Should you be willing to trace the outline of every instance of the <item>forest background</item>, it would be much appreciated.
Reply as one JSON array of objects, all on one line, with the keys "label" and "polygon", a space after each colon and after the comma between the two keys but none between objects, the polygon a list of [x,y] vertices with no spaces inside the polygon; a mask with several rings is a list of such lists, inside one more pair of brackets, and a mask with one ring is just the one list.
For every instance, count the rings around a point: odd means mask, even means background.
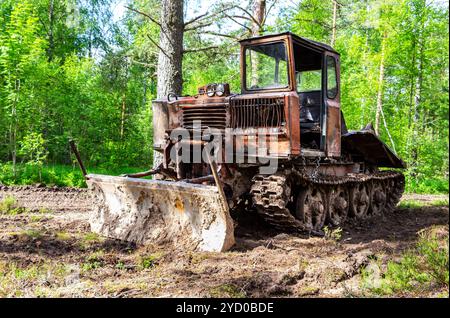
[{"label": "forest background", "polygon": [[[84,182],[69,148],[68,139],[75,139],[89,171],[116,174],[147,169],[152,165],[152,114],[151,101],[158,96],[158,64],[161,15],[165,0],[0,0],[0,184],[27,184],[40,183],[63,186],[84,186]],[[449,143],[449,10],[447,1],[431,0],[278,0],[220,1],[178,0],[183,11],[182,90],[183,95],[196,93],[198,87],[213,82],[229,82],[233,92],[239,93],[239,46],[237,40],[254,35],[291,31],[301,36],[332,45],[341,54],[342,106],[348,129],[360,129],[371,121],[383,140],[407,163],[407,191],[422,193],[448,193]]]}]

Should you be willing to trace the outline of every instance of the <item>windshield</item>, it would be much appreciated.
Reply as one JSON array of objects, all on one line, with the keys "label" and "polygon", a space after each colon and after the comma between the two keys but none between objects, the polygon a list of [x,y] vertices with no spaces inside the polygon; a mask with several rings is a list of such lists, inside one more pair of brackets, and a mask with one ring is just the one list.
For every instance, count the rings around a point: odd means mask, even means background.
[{"label": "windshield", "polygon": [[288,87],[289,82],[288,77],[288,71],[286,50],[285,45],[283,42],[276,43],[257,45],[249,47],[245,50],[246,72],[246,89],[251,90],[255,90],[277,88],[283,88]]}]

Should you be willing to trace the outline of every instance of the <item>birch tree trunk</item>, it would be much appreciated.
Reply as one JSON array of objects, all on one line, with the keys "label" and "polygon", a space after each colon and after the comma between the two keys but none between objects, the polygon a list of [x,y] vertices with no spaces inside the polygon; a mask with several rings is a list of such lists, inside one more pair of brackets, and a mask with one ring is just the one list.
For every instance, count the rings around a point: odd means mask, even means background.
[{"label": "birch tree trunk", "polygon": [[423,73],[424,53],[425,39],[423,34],[424,30],[424,19],[422,16],[421,29],[419,35],[419,39],[418,43],[419,47],[418,66],[418,76],[416,81],[415,90],[414,104],[413,115],[413,122],[412,127],[413,131],[412,135],[413,135],[412,141],[413,145],[412,150],[412,156],[411,173],[413,177],[416,176],[416,171],[418,156],[418,144],[417,146],[419,125],[421,100],[422,96],[423,82]]},{"label": "birch tree trunk", "polygon": [[49,28],[48,37],[49,45],[47,53],[48,53],[48,60],[50,63],[53,59],[54,51],[54,0],[50,0],[49,5],[49,10],[48,14],[49,22]]},{"label": "birch tree trunk", "polygon": [[387,36],[387,31],[385,30],[383,34],[382,44],[381,55],[379,73],[378,89],[377,98],[377,103],[375,121],[375,126],[374,128],[376,135],[379,135],[380,117],[380,113],[381,115],[383,105],[382,104],[383,95],[384,79],[385,57],[386,44]]},{"label": "birch tree trunk", "polygon": [[336,0],[333,0],[333,13],[332,30],[332,34],[331,45],[332,47],[335,45],[336,37],[336,32],[337,8],[337,4]]}]

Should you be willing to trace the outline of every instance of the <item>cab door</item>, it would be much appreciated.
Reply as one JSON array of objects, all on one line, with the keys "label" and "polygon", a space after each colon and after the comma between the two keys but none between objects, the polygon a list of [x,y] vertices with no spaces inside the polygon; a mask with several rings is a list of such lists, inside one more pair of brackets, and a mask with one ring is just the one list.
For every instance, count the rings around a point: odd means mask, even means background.
[{"label": "cab door", "polygon": [[324,88],[323,95],[325,119],[325,129],[324,133],[325,137],[325,151],[327,157],[340,157],[341,153],[341,122],[340,99],[340,70],[339,55],[327,51],[324,56]]}]

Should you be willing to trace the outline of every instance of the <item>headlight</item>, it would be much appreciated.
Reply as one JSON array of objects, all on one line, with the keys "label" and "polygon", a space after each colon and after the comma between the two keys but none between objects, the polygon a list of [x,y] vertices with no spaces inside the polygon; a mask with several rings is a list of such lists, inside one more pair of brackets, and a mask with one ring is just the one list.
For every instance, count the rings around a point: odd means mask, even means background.
[{"label": "headlight", "polygon": [[207,96],[212,97],[214,96],[215,92],[215,85],[211,84],[212,85],[208,85],[206,90]]},{"label": "headlight", "polygon": [[223,96],[225,92],[225,88],[224,84],[218,84],[216,87],[216,95],[220,97],[221,96]]}]

